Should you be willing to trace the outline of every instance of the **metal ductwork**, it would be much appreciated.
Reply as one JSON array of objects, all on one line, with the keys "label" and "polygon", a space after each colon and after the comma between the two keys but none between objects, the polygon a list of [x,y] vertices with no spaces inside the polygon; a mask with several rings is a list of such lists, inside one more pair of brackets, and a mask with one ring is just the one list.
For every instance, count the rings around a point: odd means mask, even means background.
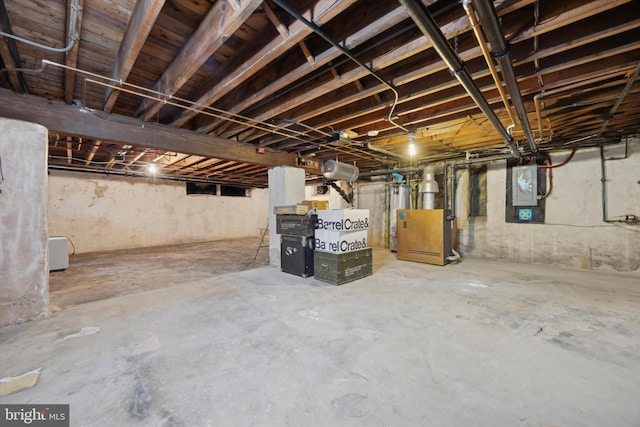
[{"label": "metal ductwork", "polygon": [[510,45],[505,38],[499,23],[495,8],[490,0],[464,0],[465,3],[471,1],[474,7],[488,40],[492,50],[492,56],[500,65],[500,69],[504,80],[508,88],[512,102],[515,108],[531,150],[534,154],[538,151],[533,134],[531,130],[528,117],[516,78],[514,69],[509,56]]},{"label": "metal ductwork", "polygon": [[336,160],[329,159],[324,161],[321,168],[324,177],[328,179],[335,180],[344,180],[350,182],[354,182],[358,179],[359,175],[359,169],[354,165],[346,163],[340,162]]},{"label": "metal ductwork", "polygon": [[439,187],[437,182],[435,179],[435,172],[434,168],[429,166],[424,168],[422,184],[420,184],[419,191],[422,196],[422,204],[423,208],[428,210],[435,209],[435,196],[439,191]]},{"label": "metal ductwork", "polygon": [[498,118],[465,68],[462,62],[449,44],[446,38],[429,12],[425,7],[420,0],[399,0],[400,4],[406,9],[409,15],[427,38],[429,38],[435,50],[447,65],[453,74],[503,138],[506,145],[511,149],[513,156],[518,157],[521,155],[512,137],[507,131]]}]

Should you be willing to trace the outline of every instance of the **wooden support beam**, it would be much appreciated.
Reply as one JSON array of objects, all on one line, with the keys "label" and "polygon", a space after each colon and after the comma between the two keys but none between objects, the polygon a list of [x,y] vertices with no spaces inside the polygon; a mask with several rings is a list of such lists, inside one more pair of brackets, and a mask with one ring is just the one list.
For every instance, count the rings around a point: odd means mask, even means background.
[{"label": "wooden support beam", "polygon": [[304,40],[299,43],[299,47],[300,47],[307,60],[308,63],[313,66],[315,62],[315,59],[313,55],[309,49],[307,45],[304,41]]},{"label": "wooden support beam", "polygon": [[96,143],[95,144],[87,158],[86,162],[85,160],[85,165],[89,166],[92,161],[99,148],[100,148],[101,142],[102,141],[98,140],[94,142]]},{"label": "wooden support beam", "polygon": [[[286,103],[286,110],[300,106],[326,93],[337,89],[343,85],[365,75],[361,70],[355,69],[353,71],[343,74],[341,82],[332,80],[292,99]],[[626,45],[614,47],[609,50],[580,58],[541,70],[538,74],[546,74],[572,68],[598,60],[633,51],[640,48],[640,42],[633,41]],[[361,99],[366,96],[370,96],[387,89],[382,85],[377,85],[350,97],[345,97],[320,109],[314,108],[312,112],[302,113],[295,117],[298,121],[303,121]],[[404,75],[396,76],[395,81],[400,82],[409,82],[443,70],[440,60],[421,68],[411,71]],[[390,52],[376,59],[374,63],[375,68],[382,68],[396,61],[400,57],[407,53],[411,43],[401,48]],[[466,51],[459,53],[460,57],[468,63],[472,59],[479,56],[480,52],[476,46]],[[278,106],[253,117],[258,120],[267,120],[281,113]],[[443,31],[447,34],[451,34],[461,30],[461,25],[466,25],[462,21],[458,20],[444,26]],[[592,16],[594,8],[577,8],[586,17]],[[418,95],[423,96],[423,92],[417,91],[409,97],[399,100],[403,104]],[[568,13],[572,22],[583,15],[572,13]],[[335,123],[326,121],[320,124],[315,122],[314,126],[319,127]],[[566,43],[558,41],[558,50],[563,51]],[[344,121],[348,116],[340,113],[340,120]],[[229,132],[238,133],[237,127],[232,127]],[[203,126],[199,131],[206,131],[209,126]],[[529,60],[524,59],[516,64],[523,64]],[[547,52],[551,55],[554,51],[550,48]],[[606,7],[602,1],[597,3],[601,3],[601,7]],[[478,78],[482,75],[474,75],[474,78]],[[556,27],[550,26],[548,31]],[[530,32],[529,37],[534,37]],[[219,135],[224,136],[221,132]]]},{"label": "wooden support beam", "polygon": [[593,29],[585,30],[585,35],[580,36],[576,36],[560,44],[555,44],[545,49],[541,49],[532,54],[529,52],[523,60],[514,59],[514,66],[521,62],[530,62],[566,51],[604,39],[626,32],[632,31],[640,27],[640,18],[612,27],[604,25],[600,31],[594,31]]},{"label": "wooden support beam", "polygon": [[22,85],[18,77],[18,73],[12,69],[18,68],[7,43],[11,39],[0,38],[0,56],[4,62],[5,66],[8,70],[8,76],[9,82],[15,91],[24,92]]},{"label": "wooden support beam", "polygon": [[49,102],[43,98],[26,95],[18,95],[6,89],[0,89],[0,116],[41,124],[51,131],[93,139],[116,142],[154,149],[192,154],[255,164],[271,167],[285,165],[295,165],[296,155],[282,152],[270,152],[263,154],[257,154],[253,146],[230,140],[186,130],[173,128],[164,125],[142,122],[138,119],[91,110],[82,107],[55,102]]},{"label": "wooden support beam", "polygon": [[72,143],[72,139],[69,135],[66,139],[67,139],[66,147],[67,155],[67,164],[71,164],[73,160]]},{"label": "wooden support beam", "polygon": [[132,159],[127,162],[124,166],[124,167],[122,168],[127,169],[147,154],[147,151],[142,151]]},{"label": "wooden support beam", "polygon": [[[263,2],[263,8],[268,18],[277,30],[282,37],[285,41],[290,35],[289,29],[277,16],[267,1]],[[304,40],[301,40],[298,44],[300,48],[307,60],[310,65],[313,65],[315,61],[314,57]]]},{"label": "wooden support beam", "polygon": [[330,71],[333,77],[333,79],[339,81],[340,79],[340,77],[337,71],[333,65],[334,64],[330,63]]},{"label": "wooden support beam", "polygon": [[[79,9],[77,15],[76,30],[76,34],[71,34],[73,23],[74,12],[72,8],[74,5],[74,0],[67,0],[67,33],[66,46],[72,41],[72,37],[75,38],[75,42],[70,50],[65,53],[65,64],[67,67],[76,68],[77,64],[80,41],[80,37],[84,5],[84,0],[78,0],[78,5]],[[64,71],[64,98],[66,103],[69,104],[72,102],[74,93],[76,72],[73,69],[67,68]]]},{"label": "wooden support beam", "polygon": [[[28,93],[28,87],[23,75],[11,70],[17,68],[22,68],[22,64],[15,40],[14,39],[1,37],[0,40],[0,55],[5,65],[9,69],[8,74],[9,82],[15,91],[21,93]],[[13,34],[7,11],[5,5],[4,0],[0,0],[0,31],[4,32],[8,34]]]},{"label": "wooden support beam", "polygon": [[[247,19],[263,1],[261,0],[245,0],[241,7],[235,8],[228,2],[236,0],[221,0],[214,4],[197,29],[154,86],[155,90],[164,94],[171,95],[178,91],[198,70],[227,40]],[[163,104],[145,98],[139,106],[136,115],[146,121],[150,120],[159,111]]]},{"label": "wooden support beam", "polygon": [[[229,112],[238,113],[276,93],[295,81],[329,63],[340,56],[342,52],[334,46],[314,57],[314,64],[305,63],[286,74],[281,76],[272,83],[256,92],[246,99],[236,104]],[[384,17],[377,20],[359,31],[347,39],[345,47],[351,49],[360,45],[370,39],[371,34],[377,34],[390,27],[398,24],[407,18],[406,10],[400,6]],[[221,120],[216,120],[199,128],[200,132],[209,132],[221,124]],[[205,103],[212,102],[216,100],[214,91],[210,90],[211,98],[201,97],[198,102]],[[404,58],[410,57],[414,50],[426,44],[421,40],[409,48],[410,52]],[[181,127],[184,123],[180,118],[172,124]],[[192,117],[184,112],[181,117]],[[306,31],[305,27],[299,31]],[[436,0],[430,0],[430,4]],[[304,34],[310,34],[310,30]],[[313,22],[319,24],[317,20]]]},{"label": "wooden support beam", "polygon": [[[360,81],[359,79],[354,82],[354,83],[359,92],[363,92],[365,91],[364,87]],[[377,104],[381,104],[383,103],[381,98],[378,92],[377,92],[373,94],[373,96]]]},{"label": "wooden support beam", "polygon": [[187,173],[191,176],[197,176],[199,171],[203,170],[210,165],[222,161],[216,158],[211,158],[207,159],[202,157],[196,156],[192,156],[188,159],[183,159],[182,161],[174,163],[171,167],[167,168],[168,174],[181,175]]},{"label": "wooden support beam", "polygon": [[[166,0],[138,0],[134,8],[133,12],[116,56],[111,73],[111,77],[118,80],[126,81],[131,70]],[[104,112],[111,112],[120,92],[111,88],[107,88],[105,97],[104,108]]]},{"label": "wooden support beam", "polygon": [[[201,105],[210,105],[260,71],[266,65],[270,63],[292,47],[305,39],[313,31],[300,22],[296,20],[289,28],[289,36],[283,40],[276,38],[257,52],[250,58],[239,58],[230,65],[230,69],[236,70],[225,77],[220,76],[217,83],[200,96],[196,102]],[[339,2],[332,0],[319,0],[306,15],[318,25],[323,25],[355,3],[357,0],[343,0]],[[178,127],[182,126],[198,113],[186,109],[171,125]]]},{"label": "wooden support beam", "polygon": [[[181,174],[181,172],[189,172],[196,170],[200,168],[200,164],[208,158],[200,156],[189,156],[177,162],[176,162],[169,168],[167,168],[167,174]],[[210,161],[220,161],[217,159],[210,159]]]},{"label": "wooden support beam", "polygon": [[264,1],[262,5],[263,10],[264,10],[266,15],[269,20],[274,26],[283,39],[287,39],[289,36],[289,29],[277,16],[268,1]]},{"label": "wooden support beam", "polygon": [[512,38],[508,34],[506,35],[512,44],[516,44],[522,40],[528,39],[541,34],[547,33],[560,28],[567,26],[572,23],[578,22],[633,1],[634,0],[618,0],[614,1],[608,0],[595,0],[571,9],[567,9],[565,3],[552,3],[557,9],[549,12],[549,16],[540,16],[540,24],[536,26],[532,26],[527,30],[518,34]]},{"label": "wooden support beam", "polygon": [[181,161],[185,158],[189,156],[188,154],[180,153],[172,153],[166,152],[159,157],[154,160],[153,161],[162,168],[169,167]]}]

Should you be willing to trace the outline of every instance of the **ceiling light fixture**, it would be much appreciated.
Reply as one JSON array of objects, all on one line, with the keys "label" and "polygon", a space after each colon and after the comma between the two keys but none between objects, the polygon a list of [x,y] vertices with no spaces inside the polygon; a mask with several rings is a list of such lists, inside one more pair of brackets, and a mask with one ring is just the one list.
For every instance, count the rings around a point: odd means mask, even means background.
[{"label": "ceiling light fixture", "polygon": [[416,132],[412,131],[408,133],[409,141],[409,154],[410,156],[414,156],[416,153],[415,137],[415,133]]}]

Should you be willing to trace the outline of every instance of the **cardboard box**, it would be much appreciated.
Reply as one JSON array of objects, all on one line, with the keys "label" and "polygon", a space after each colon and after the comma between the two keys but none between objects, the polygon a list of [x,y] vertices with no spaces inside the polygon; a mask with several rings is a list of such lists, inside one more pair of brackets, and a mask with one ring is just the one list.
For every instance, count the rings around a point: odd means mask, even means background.
[{"label": "cardboard box", "polygon": [[350,231],[345,232],[337,231],[318,230],[318,228],[315,233],[315,247],[317,251],[337,254],[351,252],[368,248],[368,230]]},{"label": "cardboard box", "polygon": [[325,200],[305,200],[301,202],[301,203],[307,206],[309,210],[311,209],[324,210],[328,209],[329,201]]},{"label": "cardboard box", "polygon": [[307,213],[309,209],[306,205],[300,204],[296,205],[274,206],[274,214],[294,214],[303,215]]},{"label": "cardboard box", "polygon": [[349,231],[353,231],[368,230],[370,221],[368,209],[331,209],[327,210],[318,210],[318,230],[329,231],[340,231],[344,232]]}]

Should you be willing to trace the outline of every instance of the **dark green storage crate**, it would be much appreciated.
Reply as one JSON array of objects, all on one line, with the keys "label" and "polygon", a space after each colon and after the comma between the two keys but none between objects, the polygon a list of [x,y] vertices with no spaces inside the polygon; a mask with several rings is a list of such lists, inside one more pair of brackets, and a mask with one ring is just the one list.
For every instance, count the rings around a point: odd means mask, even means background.
[{"label": "dark green storage crate", "polygon": [[276,230],[277,234],[283,235],[298,236],[313,237],[315,233],[315,229],[317,225],[317,215],[308,215],[286,214],[278,214],[276,217]]},{"label": "dark green storage crate", "polygon": [[372,274],[372,248],[365,249],[346,253],[337,254],[318,251],[314,251],[314,275],[316,279],[337,285],[341,285],[368,276]]}]

